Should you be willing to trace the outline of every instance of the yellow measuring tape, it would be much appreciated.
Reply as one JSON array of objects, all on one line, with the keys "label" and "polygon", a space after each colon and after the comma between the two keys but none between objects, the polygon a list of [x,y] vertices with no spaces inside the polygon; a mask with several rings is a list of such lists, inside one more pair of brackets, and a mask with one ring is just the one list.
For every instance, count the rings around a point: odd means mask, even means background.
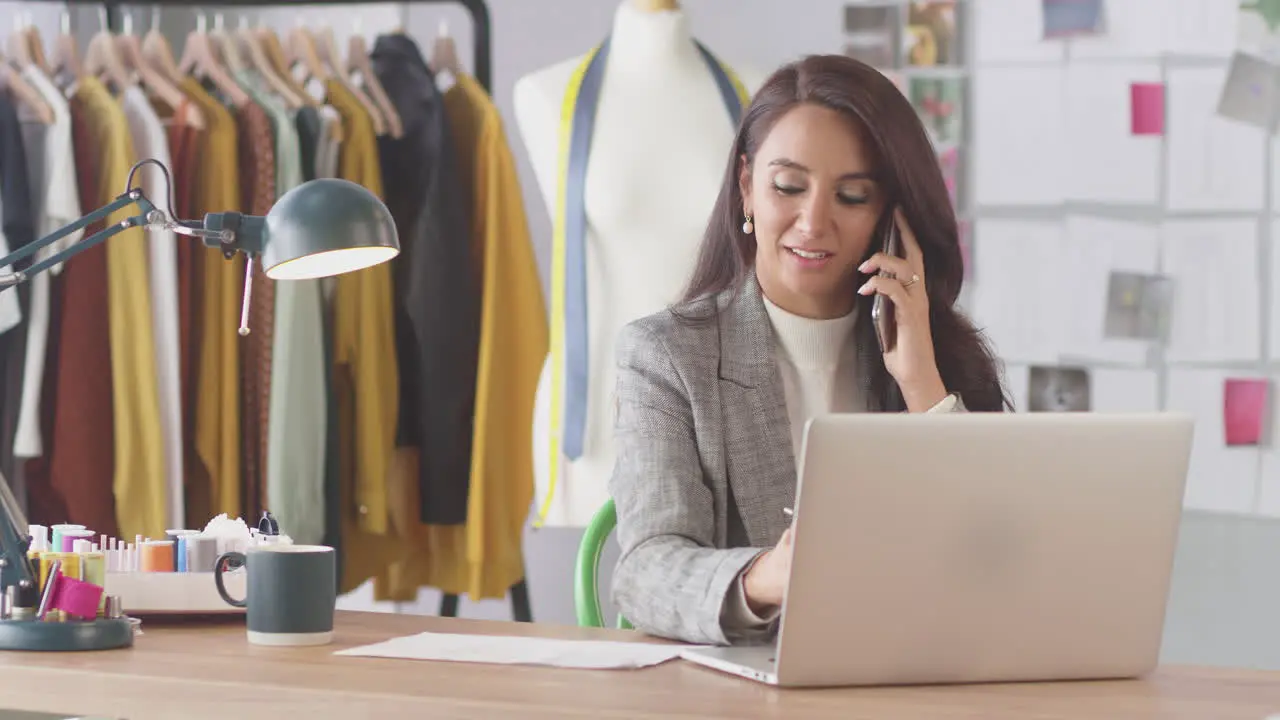
[{"label": "yellow measuring tape", "polygon": [[[547,491],[534,525],[542,527],[550,510],[561,471],[562,456],[571,460],[579,458],[583,451],[589,370],[587,348],[585,241],[587,224],[584,205],[585,177],[598,101],[609,50],[608,37],[585,56],[571,76],[562,101],[558,140],[558,170],[551,268],[550,368],[551,380],[549,479]],[[711,54],[701,43],[694,42],[714,77],[735,128],[749,99],[745,88],[734,72]]]}]

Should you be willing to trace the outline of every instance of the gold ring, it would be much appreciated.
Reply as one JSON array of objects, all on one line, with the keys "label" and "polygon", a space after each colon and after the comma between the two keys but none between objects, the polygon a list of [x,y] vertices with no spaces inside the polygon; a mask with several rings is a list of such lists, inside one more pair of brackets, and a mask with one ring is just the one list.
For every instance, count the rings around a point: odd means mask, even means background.
[{"label": "gold ring", "polygon": [[904,288],[909,288],[920,280],[917,274],[913,274],[910,279],[906,280],[902,284]]}]

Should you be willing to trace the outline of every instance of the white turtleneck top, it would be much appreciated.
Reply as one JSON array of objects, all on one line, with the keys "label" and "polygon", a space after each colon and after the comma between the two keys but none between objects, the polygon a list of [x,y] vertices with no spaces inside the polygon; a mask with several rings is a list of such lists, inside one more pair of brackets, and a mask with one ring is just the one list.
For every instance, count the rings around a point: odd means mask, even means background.
[{"label": "white turtleneck top", "polygon": [[[788,312],[762,295],[775,337],[775,358],[783,384],[795,458],[799,462],[805,424],[810,417],[831,413],[865,412],[865,400],[860,394],[855,362],[856,354],[855,335],[856,311],[835,319],[811,319]],[[777,609],[762,617],[753,612],[746,602],[743,581],[744,572],[731,587],[724,609],[725,626],[739,630],[756,629],[765,631],[778,615]],[[952,393],[928,412],[947,412],[957,410],[957,397]]]}]

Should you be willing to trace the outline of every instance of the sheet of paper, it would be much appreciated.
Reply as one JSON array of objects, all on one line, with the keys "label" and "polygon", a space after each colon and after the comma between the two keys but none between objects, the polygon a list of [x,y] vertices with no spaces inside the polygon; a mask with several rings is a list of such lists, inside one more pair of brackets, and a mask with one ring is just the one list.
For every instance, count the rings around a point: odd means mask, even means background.
[{"label": "sheet of paper", "polygon": [[[1166,34],[1165,49],[1170,55],[1221,58],[1228,57],[1235,49],[1237,38],[1237,28],[1238,0],[1159,0],[1159,12],[1166,16]],[[1148,9],[1146,3],[1139,3],[1150,15],[1158,14]]]},{"label": "sheet of paper", "polygon": [[1167,208],[1174,211],[1255,211],[1262,209],[1264,197],[1265,134],[1261,129],[1219,116],[1217,110],[1227,70],[1217,67],[1177,67],[1168,69],[1166,81],[1166,127],[1168,147],[1167,167],[1165,172]]},{"label": "sheet of paper", "polygon": [[1072,289],[1070,296],[1071,311],[1064,314],[1063,359],[1069,361],[1098,361],[1136,365],[1146,363],[1150,344],[1144,340],[1108,338],[1104,331],[1107,314],[1110,275],[1118,271],[1151,275],[1158,271],[1160,242],[1159,225],[1082,215],[1072,215],[1065,218],[1066,235],[1059,264],[1063,276],[1069,278]]},{"label": "sheet of paper", "polygon": [[1061,345],[1064,295],[1059,289],[1068,276],[1057,265],[1062,243],[1062,224],[1052,221],[1033,221],[980,219],[974,222],[973,256],[975,265],[972,304],[973,319],[987,334],[1000,358],[1009,363],[1056,364]]},{"label": "sheet of paper", "polygon": [[[1272,250],[1270,254],[1270,273],[1272,288],[1270,295],[1270,326],[1268,354],[1271,360],[1280,359],[1280,219],[1271,220]],[[1276,169],[1278,183],[1280,181],[1280,169]],[[1280,156],[1275,159],[1280,161]]]},{"label": "sheet of paper", "polygon": [[1185,508],[1246,513],[1253,510],[1259,482],[1261,454],[1259,448],[1251,446],[1231,447],[1226,446],[1223,409],[1225,378],[1239,376],[1219,369],[1170,369],[1167,379],[1166,410],[1189,413],[1196,420],[1184,502]]},{"label": "sheet of paper", "polygon": [[[1158,379],[1154,371],[1142,369],[1095,368],[1089,368],[1089,393],[1088,404],[1092,412],[1105,413],[1154,412],[1160,410]],[[1028,412],[1031,408],[1031,367],[1020,364],[1008,364],[1004,370],[1003,382],[1017,412]]]},{"label": "sheet of paper", "polygon": [[1162,229],[1162,271],[1174,280],[1173,316],[1166,359],[1172,362],[1252,361],[1261,359],[1261,296],[1259,286],[1259,223],[1253,219],[1167,220]]},{"label": "sheet of paper", "polygon": [[984,0],[964,4],[972,13],[974,24],[974,52],[976,63],[980,65],[1020,63],[1048,63],[1061,62],[1065,57],[1065,45],[1059,41],[1047,41],[1043,40],[1044,15],[1041,3],[1034,0]]},{"label": "sheet of paper", "polygon": [[[1261,456],[1261,465],[1256,513],[1280,518],[1280,423],[1276,422],[1277,407],[1276,402],[1276,393],[1269,393],[1266,411],[1267,417],[1263,427],[1263,442],[1257,449]],[[1280,376],[1268,377],[1273,387],[1280,381]]]},{"label": "sheet of paper", "polygon": [[1269,381],[1264,378],[1243,378],[1229,377],[1224,382],[1224,419],[1225,441],[1228,446],[1257,445],[1261,443],[1269,405]]},{"label": "sheet of paper", "polygon": [[1274,127],[1280,112],[1280,68],[1265,60],[1238,51],[1232,57],[1220,96],[1217,112],[1221,117],[1257,127],[1269,133]]},{"label": "sheet of paper", "polygon": [[1159,202],[1161,183],[1161,138],[1157,135],[1133,135],[1133,84],[1138,83],[1159,83],[1162,77],[1160,64],[1155,62],[1101,63],[1072,63],[1066,74],[1066,127],[1070,150],[1066,156],[1069,175],[1068,200],[1114,204],[1155,205]]},{"label": "sheet of paper", "polygon": [[569,640],[518,636],[494,636],[424,632],[416,635],[398,637],[383,642],[337,651],[337,655],[494,664],[536,665],[584,669],[625,669],[647,667],[673,659],[690,646],[680,645],[602,641]]},{"label": "sheet of paper", "polygon": [[1098,34],[1103,28],[1103,0],[1041,0],[1043,17],[1043,38],[1050,39],[1091,35]]},{"label": "sheet of paper", "polygon": [[1168,32],[1166,12],[1152,12],[1149,5],[1138,0],[1114,0],[1106,3],[1103,11],[1105,30],[1099,34],[1072,38],[1069,44],[1069,52],[1073,62],[1084,60],[1158,59],[1162,56]]},{"label": "sheet of paper", "polygon": [[1091,407],[1090,377],[1088,368],[1067,366],[1037,366],[1029,367],[1027,408],[1028,412],[1088,412]]},{"label": "sheet of paper", "polygon": [[1130,85],[1131,115],[1131,132],[1135,135],[1163,135],[1165,126],[1165,98],[1163,82],[1135,82]]},{"label": "sheet of paper", "polygon": [[1110,413],[1153,412],[1160,410],[1158,378],[1154,371],[1139,369],[1093,368],[1090,373],[1091,403],[1093,412]]},{"label": "sheet of paper", "polygon": [[1067,190],[1067,133],[1065,123],[1065,72],[1062,65],[985,68],[975,74],[972,83],[973,149],[966,155],[971,158],[974,201],[980,206],[1060,205],[1065,201]]}]

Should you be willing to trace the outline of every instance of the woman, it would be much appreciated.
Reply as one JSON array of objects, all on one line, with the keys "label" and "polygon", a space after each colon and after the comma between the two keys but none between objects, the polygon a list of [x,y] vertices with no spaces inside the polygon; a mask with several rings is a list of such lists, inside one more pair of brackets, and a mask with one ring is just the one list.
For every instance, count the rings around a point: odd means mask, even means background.
[{"label": "woman", "polygon": [[[996,361],[978,332],[954,307],[963,278],[954,214],[931,144],[914,110],[894,85],[874,69],[843,56],[817,56],[783,67],[767,80],[745,112],[689,288],[678,306],[630,324],[619,335],[616,433],[618,457],[609,488],[616,505],[622,554],[614,576],[614,598],[620,612],[642,631],[694,643],[727,644],[758,640],[772,631],[789,573],[790,537],[785,509],[794,503],[796,459],[804,421],[815,413],[866,411],[1002,411],[1007,405]],[[896,343],[882,355],[870,315],[876,294],[891,300],[896,318]],[[897,223],[906,257],[879,253],[887,222]]]}]

